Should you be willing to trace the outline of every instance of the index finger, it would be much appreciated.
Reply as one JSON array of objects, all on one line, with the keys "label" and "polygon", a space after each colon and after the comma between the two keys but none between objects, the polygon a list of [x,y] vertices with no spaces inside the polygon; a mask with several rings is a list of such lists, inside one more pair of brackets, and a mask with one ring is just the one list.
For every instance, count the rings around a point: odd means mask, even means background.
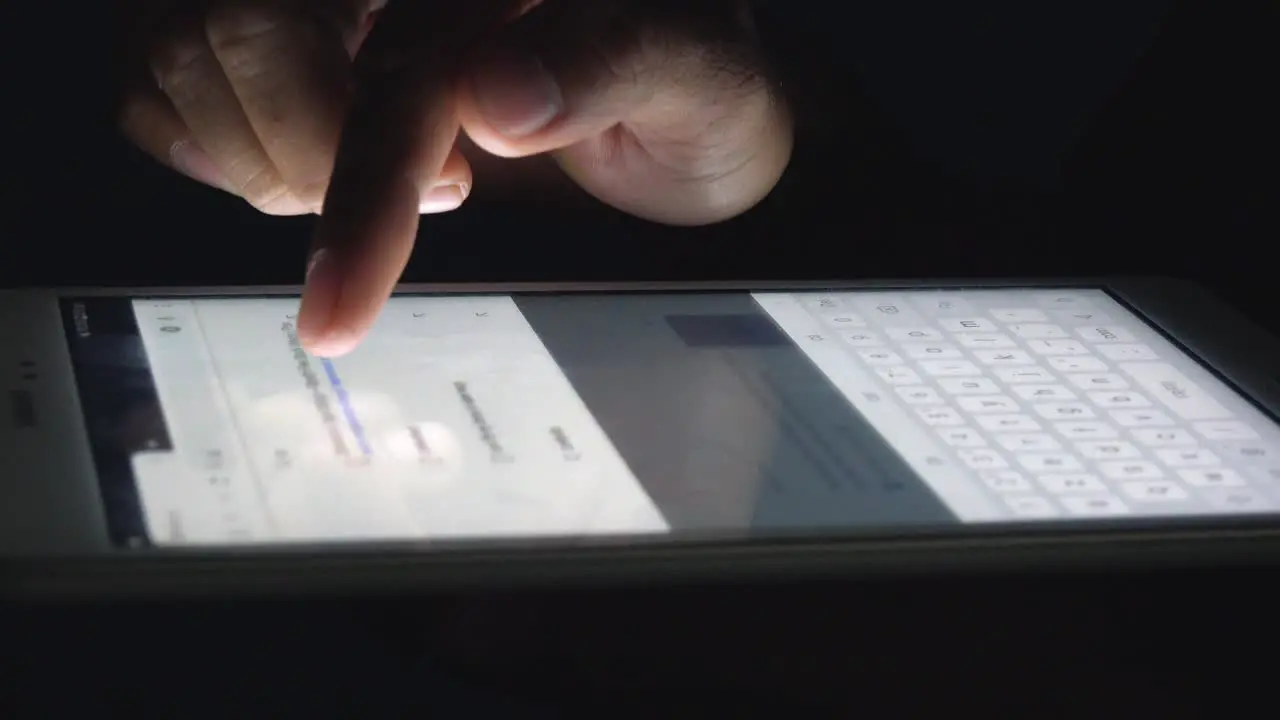
[{"label": "index finger", "polygon": [[355,93],[343,127],[332,176],[315,236],[298,324],[299,339],[316,355],[340,355],[354,348],[372,325],[408,261],[418,229],[422,193],[435,184],[460,132],[454,100],[456,80],[470,49],[500,24],[504,10],[512,0],[474,0],[468,3],[446,3],[423,0],[400,0],[389,3],[356,59],[354,69]]}]

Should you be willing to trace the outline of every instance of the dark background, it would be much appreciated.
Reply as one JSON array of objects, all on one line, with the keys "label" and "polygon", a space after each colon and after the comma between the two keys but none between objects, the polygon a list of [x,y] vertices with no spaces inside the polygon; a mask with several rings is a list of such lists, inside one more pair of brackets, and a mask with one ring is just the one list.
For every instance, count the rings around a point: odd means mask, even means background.
[{"label": "dark background", "polygon": [[[1277,77],[1280,25],[1275,2],[928,1],[819,2],[764,2],[761,27],[800,119],[796,162],[772,198],[742,218],[705,230],[667,230],[626,218],[569,193],[548,198],[478,185],[465,210],[426,222],[409,280],[615,280],[1164,274],[1199,279],[1263,323],[1278,329],[1274,254],[1277,237]],[[488,713],[495,698],[617,715],[798,711],[811,716],[987,710],[1032,717],[1236,717],[1275,682],[1276,596],[1267,586],[1272,569],[1247,572],[1073,577],[961,578],[788,587],[643,589],[611,592],[493,593],[466,597],[138,607],[4,608],[0,639],[10,672],[0,684],[29,703],[17,716],[56,716],[78,702],[182,716],[220,709],[320,716]],[[241,204],[156,169],[112,137],[108,3],[30,3],[5,14],[6,183],[0,285],[289,284],[300,281],[310,222],[259,217]]]}]

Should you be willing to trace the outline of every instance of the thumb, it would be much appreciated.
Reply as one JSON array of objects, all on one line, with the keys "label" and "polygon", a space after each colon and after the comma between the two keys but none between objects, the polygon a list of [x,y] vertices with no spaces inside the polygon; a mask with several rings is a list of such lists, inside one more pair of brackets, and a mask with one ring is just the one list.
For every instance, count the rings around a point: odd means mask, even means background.
[{"label": "thumb", "polygon": [[776,183],[789,159],[792,141],[790,119],[761,64],[746,4],[737,0],[547,0],[506,28],[463,80],[458,91],[458,113],[464,130],[479,147],[501,157],[519,157],[550,152],[579,185],[605,202],[644,218],[675,224],[702,224],[732,217],[760,201]]}]

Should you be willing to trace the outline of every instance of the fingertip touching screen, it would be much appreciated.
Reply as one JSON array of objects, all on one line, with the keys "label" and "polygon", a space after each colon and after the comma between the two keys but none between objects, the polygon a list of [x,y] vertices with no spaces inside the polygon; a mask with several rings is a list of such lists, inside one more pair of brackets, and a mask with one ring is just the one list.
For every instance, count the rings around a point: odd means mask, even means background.
[{"label": "fingertip touching screen", "polygon": [[1101,289],[1002,289],[415,296],[394,297],[365,345],[333,361],[307,355],[296,338],[296,297],[63,298],[64,324],[113,541],[122,547],[400,541],[738,537],[943,530],[1006,522],[1068,523],[1089,519],[1191,518],[1280,511],[1280,430],[1274,420],[1123,303]]}]

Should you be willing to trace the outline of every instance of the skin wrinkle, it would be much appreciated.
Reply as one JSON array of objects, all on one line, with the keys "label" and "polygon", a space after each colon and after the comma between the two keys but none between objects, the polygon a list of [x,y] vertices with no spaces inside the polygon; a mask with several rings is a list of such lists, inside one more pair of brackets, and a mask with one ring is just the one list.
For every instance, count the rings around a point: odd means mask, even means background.
[{"label": "skin wrinkle", "polygon": [[[696,183],[700,181],[706,190],[705,197],[716,197],[718,208],[733,207],[739,204],[741,199],[730,189],[731,200],[721,200],[726,194],[713,191],[723,188],[735,178],[740,177],[751,167],[761,160],[764,148],[756,143],[744,142],[740,145],[747,150],[738,163],[718,171],[711,171],[699,177],[695,175],[689,182]],[[765,99],[765,106],[760,113],[761,122],[757,127],[756,133],[770,133],[769,125],[779,123],[790,123],[786,115],[779,115],[779,110],[786,111],[771,92]],[[757,198],[752,199],[752,204],[767,195],[773,185],[769,185]],[[749,130],[746,137],[755,137],[768,136],[763,134],[753,134]]]},{"label": "skin wrinkle", "polygon": [[[649,108],[642,116],[624,124],[616,131],[629,134],[635,143],[619,143],[615,153],[607,139],[601,143],[607,151],[596,154],[601,164],[626,154],[626,145],[646,156],[672,179],[685,186],[700,181],[718,182],[749,167],[759,154],[751,148],[724,154],[722,148],[749,145],[754,133],[767,124],[772,102],[759,113],[761,120],[743,126],[740,116],[732,113],[768,84],[761,73],[754,71],[741,49],[742,43],[702,38],[697,43],[667,27],[626,23],[627,14],[618,14],[631,38],[624,44],[613,38],[606,44],[598,39],[590,44],[614,77],[626,76],[631,84],[649,88],[661,87],[668,100],[660,101],[654,88],[643,104]],[[687,118],[696,128],[681,123],[667,132],[644,131],[644,127],[671,127],[670,119],[685,109],[712,100],[695,117]],[[689,173],[689,161],[708,157],[727,160],[729,165]],[[661,155],[648,150],[652,147],[663,148]],[[649,28],[637,33],[633,27]],[[662,78],[662,82],[652,82],[652,78]]]},{"label": "skin wrinkle", "polygon": [[[709,107],[740,102],[750,98],[768,85],[764,75],[756,70],[749,57],[729,43],[705,44],[692,45],[672,42],[668,47],[645,51],[644,56],[659,59],[661,66],[646,71],[645,77],[661,78],[665,92],[680,96],[686,106],[704,104],[710,99]],[[651,111],[656,123],[669,118],[671,113],[663,115],[659,108]]]},{"label": "skin wrinkle", "polygon": [[[763,103],[753,122],[745,123],[741,114],[732,111],[742,109],[740,105],[719,102],[714,105],[726,111],[708,119],[701,115],[690,119],[705,129],[701,132],[680,131],[661,133],[636,128],[627,130],[637,138],[637,146],[656,164],[670,171],[668,177],[681,183],[719,181],[745,169],[760,155],[752,140],[769,126],[775,106],[772,101]],[[690,172],[690,168],[708,160],[713,159],[713,167]],[[687,102],[673,101],[674,107],[687,106]],[[662,148],[661,154],[648,150],[649,147]]]},{"label": "skin wrinkle", "polygon": [[168,93],[180,88],[187,91],[191,95],[184,80],[190,75],[199,75],[192,71],[200,61],[210,59],[213,51],[205,43],[192,38],[162,42],[155,54],[159,61],[152,63],[152,69],[158,89]]},{"label": "skin wrinkle", "polygon": [[[259,165],[250,174],[248,178],[241,187],[235,188],[240,195],[246,196],[252,205],[260,210],[267,209],[290,194],[290,189],[280,181],[270,182],[275,173],[274,167],[267,165]],[[255,192],[251,189],[264,177],[269,179],[270,188],[265,194]],[[233,170],[241,164],[245,164],[245,158],[231,161],[230,166]]]},{"label": "skin wrinkle", "polygon": [[[760,157],[759,149],[752,143],[743,143],[744,152],[736,153],[731,164],[712,167],[691,173],[689,168],[660,161],[632,133],[620,124],[604,135],[597,144],[592,159],[593,163],[605,170],[616,181],[626,178],[638,170],[658,168],[678,193],[694,193],[703,198],[706,206],[721,210],[741,204],[740,194],[733,185],[734,179],[742,176]],[[635,171],[630,168],[631,162],[636,164]]]},{"label": "skin wrinkle", "polygon": [[213,16],[206,28],[206,35],[211,46],[215,52],[222,51],[238,54],[249,46],[288,27],[283,21],[289,19],[276,12],[268,13],[238,10],[230,12],[231,18],[225,13]]},{"label": "skin wrinkle", "polygon": [[[756,55],[739,36],[732,38],[674,32],[658,23],[624,30],[632,35],[624,42],[613,40],[606,44],[597,39],[591,48],[612,47],[615,52],[600,52],[601,60],[615,74],[652,89],[642,112],[593,140],[588,161],[602,177],[599,189],[613,195],[628,176],[639,173],[669,185],[673,194],[698,196],[711,214],[733,214],[758,201],[767,191],[743,198],[742,189],[753,184],[758,165],[770,161],[752,139],[774,130],[782,122],[773,117],[780,105],[765,72],[756,70],[751,61]],[[615,51],[631,45],[632,53]],[[693,115],[687,115],[689,107],[698,108]]]}]

